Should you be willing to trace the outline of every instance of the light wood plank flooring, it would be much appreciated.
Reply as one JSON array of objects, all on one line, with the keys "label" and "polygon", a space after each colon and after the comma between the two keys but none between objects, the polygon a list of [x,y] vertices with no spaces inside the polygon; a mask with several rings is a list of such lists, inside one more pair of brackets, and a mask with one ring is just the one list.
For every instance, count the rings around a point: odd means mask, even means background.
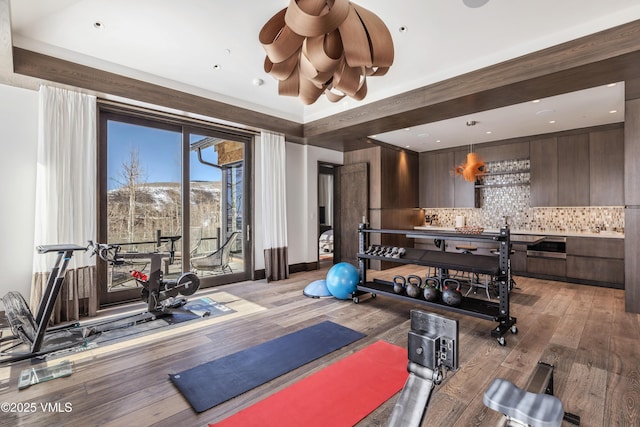
[{"label": "light wood plank flooring", "polygon": [[[325,277],[326,270],[294,274],[286,281],[268,283],[260,281],[227,285],[216,289],[266,308],[252,313],[135,346],[125,346],[117,351],[101,353],[76,360],[72,376],[36,385],[22,391],[16,390],[19,372],[30,365],[26,362],[0,368],[0,401],[17,403],[68,402],[73,406],[70,412],[57,413],[1,414],[0,426],[61,426],[203,426],[215,422],[380,339],[406,347],[410,309],[426,307],[380,296],[374,300],[365,295],[359,304],[333,299],[316,299],[304,297],[301,292],[310,281]],[[555,365],[555,393],[563,402],[567,411],[581,416],[583,426],[640,426],[640,315],[624,313],[624,293],[618,290],[517,277],[519,288],[512,293],[512,315],[517,318],[519,333],[506,335],[508,346],[502,347],[488,334],[496,323],[445,311],[435,311],[458,320],[460,336],[460,370],[449,374],[433,393],[424,426],[486,426],[499,424],[501,416],[483,406],[482,394],[494,377],[503,377],[523,388],[539,360]],[[323,320],[329,320],[365,333],[367,337],[201,414],[196,414],[169,380],[169,375],[317,323]],[[397,395],[368,416],[357,426],[383,426],[391,411]],[[369,277],[389,278],[393,275],[421,272],[416,266],[403,266],[382,272],[372,272]]]}]

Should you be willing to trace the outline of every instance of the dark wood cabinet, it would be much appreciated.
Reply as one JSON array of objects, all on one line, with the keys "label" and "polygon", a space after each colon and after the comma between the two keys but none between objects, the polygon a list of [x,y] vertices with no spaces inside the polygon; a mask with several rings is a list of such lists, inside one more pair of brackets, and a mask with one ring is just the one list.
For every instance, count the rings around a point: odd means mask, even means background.
[{"label": "dark wood cabinet", "polygon": [[546,258],[541,258],[528,256],[527,261],[527,272],[540,276],[553,276],[560,279],[566,277],[566,259]]},{"label": "dark wood cabinet", "polygon": [[[475,205],[475,191],[474,182],[469,182],[457,175],[452,176],[454,183],[454,207],[459,208],[473,208]],[[454,167],[465,163],[469,150],[459,150],[454,152]]]},{"label": "dark wood cabinet", "polygon": [[558,206],[558,154],[557,156],[558,145],[556,136],[542,139],[535,139],[530,142],[530,164],[531,194],[530,201],[531,205],[536,207]]},{"label": "dark wood cabinet", "polygon": [[454,174],[455,166],[465,163],[468,150],[445,151],[421,153],[419,159],[419,199],[420,207],[427,208],[472,208],[475,204],[475,192],[474,183],[469,182]]},{"label": "dark wood cabinet", "polygon": [[419,196],[420,207],[427,208],[450,208],[454,207],[454,200],[455,182],[452,173],[455,163],[454,151],[443,151],[441,152],[429,152],[420,154],[419,160],[420,178],[419,186],[420,198]]},{"label": "dark wood cabinet", "polygon": [[590,202],[590,179],[589,156],[590,152],[589,145],[589,135],[585,133],[572,135],[559,136],[557,140],[558,184],[558,206],[589,206]]},{"label": "dark wood cabinet", "polygon": [[613,125],[603,129],[580,132],[573,131],[546,138],[535,139],[530,142],[531,184],[531,207],[573,206],[624,206],[624,163],[625,159],[624,132],[621,126]]},{"label": "dark wood cabinet", "polygon": [[589,166],[590,206],[621,206],[625,204],[624,199],[624,132],[622,128],[589,132]]},{"label": "dark wood cabinet", "polygon": [[624,267],[625,245],[624,239],[592,237],[567,237],[567,246],[566,274],[568,278],[580,279],[590,283],[601,284],[605,286],[621,288],[625,281]]}]

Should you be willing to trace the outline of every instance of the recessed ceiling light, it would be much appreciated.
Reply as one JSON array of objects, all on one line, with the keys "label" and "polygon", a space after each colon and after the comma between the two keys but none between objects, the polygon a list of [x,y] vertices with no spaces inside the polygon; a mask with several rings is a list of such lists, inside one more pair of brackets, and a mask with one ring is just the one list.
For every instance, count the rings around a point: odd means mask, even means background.
[{"label": "recessed ceiling light", "polygon": [[372,138],[376,138],[379,136],[376,134],[371,136]]},{"label": "recessed ceiling light", "polygon": [[405,148],[410,148],[410,145],[406,145]]},{"label": "recessed ceiling light", "polygon": [[405,131],[409,131],[412,129],[410,128],[404,128]]},{"label": "recessed ceiling light", "polygon": [[616,83],[611,83],[606,86],[608,87],[612,87],[616,86]]},{"label": "recessed ceiling light", "polygon": [[486,134],[492,134],[492,131],[486,131]]},{"label": "recessed ceiling light", "polygon": [[406,26],[400,26],[399,28],[399,32],[402,33],[406,33],[408,31],[408,27]]},{"label": "recessed ceiling light", "polygon": [[550,120],[549,123],[552,124],[556,123],[556,121],[554,120]]},{"label": "recessed ceiling light", "polygon": [[438,143],[439,143],[442,141],[439,139],[435,141]]},{"label": "recessed ceiling light", "polygon": [[252,82],[254,86],[262,86],[264,84],[264,80],[260,78],[254,78]]},{"label": "recessed ceiling light", "polygon": [[221,65],[219,64],[215,64],[213,67],[214,70],[219,70],[221,69]]},{"label": "recessed ceiling light", "polygon": [[612,114],[617,113],[617,110],[610,110],[609,113]]},{"label": "recessed ceiling light", "polygon": [[95,29],[99,29],[99,30],[104,28],[104,24],[103,23],[99,21],[95,21],[93,24],[93,26]]},{"label": "recessed ceiling light", "polygon": [[532,103],[538,103],[541,101],[538,99],[534,100],[533,99]]},{"label": "recessed ceiling light", "polygon": [[231,50],[228,48],[227,48],[223,51],[228,55],[232,54],[231,53]]}]

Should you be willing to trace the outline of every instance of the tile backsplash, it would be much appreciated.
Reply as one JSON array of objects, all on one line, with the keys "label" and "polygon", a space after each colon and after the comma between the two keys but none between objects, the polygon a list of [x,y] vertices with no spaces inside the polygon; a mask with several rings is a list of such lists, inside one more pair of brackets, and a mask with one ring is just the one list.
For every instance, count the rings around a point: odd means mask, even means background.
[{"label": "tile backsplash", "polygon": [[609,230],[624,230],[624,210],[623,206],[611,207],[530,207],[529,160],[515,161],[491,162],[487,163],[487,170],[492,173],[509,172],[503,175],[488,175],[483,178],[483,186],[476,190],[477,208],[428,208],[424,210],[425,215],[437,215],[436,225],[447,227],[455,227],[457,215],[465,217],[466,225],[488,228],[498,228],[504,223],[506,218],[512,229],[539,231],[569,231],[573,232],[592,231],[597,227]]}]

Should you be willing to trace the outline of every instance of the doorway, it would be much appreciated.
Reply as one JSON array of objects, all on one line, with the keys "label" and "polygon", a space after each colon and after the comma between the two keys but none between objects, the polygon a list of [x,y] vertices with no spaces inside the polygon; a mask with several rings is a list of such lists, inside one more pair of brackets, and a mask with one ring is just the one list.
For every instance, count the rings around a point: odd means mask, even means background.
[{"label": "doorway", "polygon": [[334,232],[335,226],[335,205],[334,201],[335,193],[335,165],[327,163],[318,162],[318,256],[319,268],[330,267],[334,262],[334,258],[335,236]]}]

